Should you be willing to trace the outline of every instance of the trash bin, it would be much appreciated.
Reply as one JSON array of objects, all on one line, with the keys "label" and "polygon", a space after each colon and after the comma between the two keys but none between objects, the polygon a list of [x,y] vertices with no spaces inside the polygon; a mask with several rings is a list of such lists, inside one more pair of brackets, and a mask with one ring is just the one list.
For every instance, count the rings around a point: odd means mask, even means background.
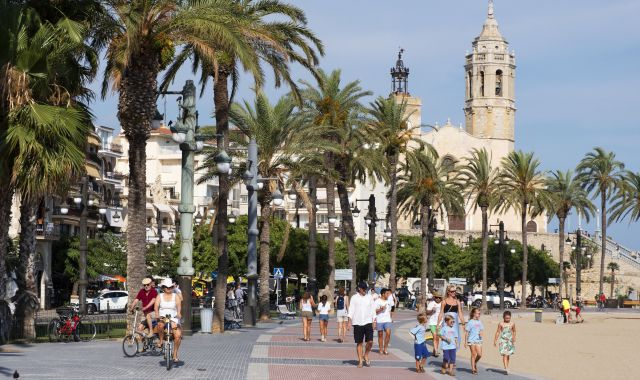
[{"label": "trash bin", "polygon": [[492,301],[487,301],[487,309],[489,310],[493,310],[494,308],[494,302]]},{"label": "trash bin", "polygon": [[202,308],[200,312],[200,316],[201,330],[202,333],[212,333],[213,310],[214,309],[208,308]]},{"label": "trash bin", "polygon": [[535,322],[541,323],[542,321],[542,313],[543,311],[538,309],[534,311],[535,315]]}]

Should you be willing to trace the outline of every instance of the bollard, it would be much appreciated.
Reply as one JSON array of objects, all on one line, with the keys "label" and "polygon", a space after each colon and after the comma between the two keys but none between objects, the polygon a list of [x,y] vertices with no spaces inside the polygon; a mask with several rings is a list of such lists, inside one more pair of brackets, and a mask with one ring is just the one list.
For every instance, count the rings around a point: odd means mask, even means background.
[{"label": "bollard", "polygon": [[108,299],[107,302],[107,334],[108,338],[111,338],[110,331],[110,303]]},{"label": "bollard", "polygon": [[539,309],[534,311],[535,315],[535,322],[541,323],[542,321],[542,310]]}]

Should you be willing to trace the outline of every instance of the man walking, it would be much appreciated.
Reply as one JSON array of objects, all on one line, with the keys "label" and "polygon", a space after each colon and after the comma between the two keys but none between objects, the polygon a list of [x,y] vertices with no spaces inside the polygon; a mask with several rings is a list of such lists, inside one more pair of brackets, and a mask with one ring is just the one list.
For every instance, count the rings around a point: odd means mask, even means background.
[{"label": "man walking", "polygon": [[389,289],[382,289],[381,292],[380,297],[376,302],[376,311],[377,315],[376,318],[378,334],[379,352],[384,355],[388,355],[388,347],[391,336],[392,320],[391,313],[393,302],[390,296],[391,292]]},{"label": "man walking", "polygon": [[[369,354],[373,344],[373,331],[376,327],[376,309],[374,301],[370,294],[367,294],[367,283],[363,281],[358,284],[357,293],[351,297],[348,313],[349,321],[353,327],[355,344],[357,344],[358,368],[363,368],[363,362],[368,366],[370,366]],[[367,343],[363,354],[363,341]]]}]

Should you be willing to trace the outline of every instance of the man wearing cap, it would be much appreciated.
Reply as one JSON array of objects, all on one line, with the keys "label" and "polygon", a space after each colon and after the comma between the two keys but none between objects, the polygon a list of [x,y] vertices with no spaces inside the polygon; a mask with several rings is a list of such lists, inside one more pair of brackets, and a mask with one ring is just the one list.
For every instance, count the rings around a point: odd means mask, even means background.
[{"label": "man wearing cap", "polygon": [[[374,301],[370,294],[367,294],[367,283],[363,281],[358,284],[357,293],[352,296],[350,300],[348,314],[350,325],[353,326],[355,343],[357,344],[358,368],[362,368],[364,359],[365,365],[370,366],[369,354],[373,344],[373,331],[376,327],[376,309]],[[363,354],[363,341],[367,343]]]},{"label": "man wearing cap", "polygon": [[[154,309],[155,298],[156,298],[158,294],[156,290],[152,285],[152,279],[147,277],[142,280],[143,288],[139,290],[134,301],[131,306],[130,309],[132,312],[137,305],[139,300],[142,304],[142,310],[146,319],[147,325],[151,334],[153,333],[152,324],[152,313]],[[142,332],[145,326],[142,320],[137,329]]]}]

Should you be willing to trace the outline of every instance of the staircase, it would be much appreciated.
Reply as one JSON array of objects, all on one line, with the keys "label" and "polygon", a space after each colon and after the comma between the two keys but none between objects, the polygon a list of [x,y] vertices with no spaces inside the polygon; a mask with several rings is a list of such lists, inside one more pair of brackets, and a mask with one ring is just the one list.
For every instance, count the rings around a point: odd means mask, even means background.
[{"label": "staircase", "polygon": [[[607,237],[606,255],[617,261],[623,262],[631,266],[636,269],[640,269],[640,254],[620,244],[611,238]],[[601,238],[600,233],[596,231],[595,235],[592,237],[582,236],[596,245],[601,251]]]}]

